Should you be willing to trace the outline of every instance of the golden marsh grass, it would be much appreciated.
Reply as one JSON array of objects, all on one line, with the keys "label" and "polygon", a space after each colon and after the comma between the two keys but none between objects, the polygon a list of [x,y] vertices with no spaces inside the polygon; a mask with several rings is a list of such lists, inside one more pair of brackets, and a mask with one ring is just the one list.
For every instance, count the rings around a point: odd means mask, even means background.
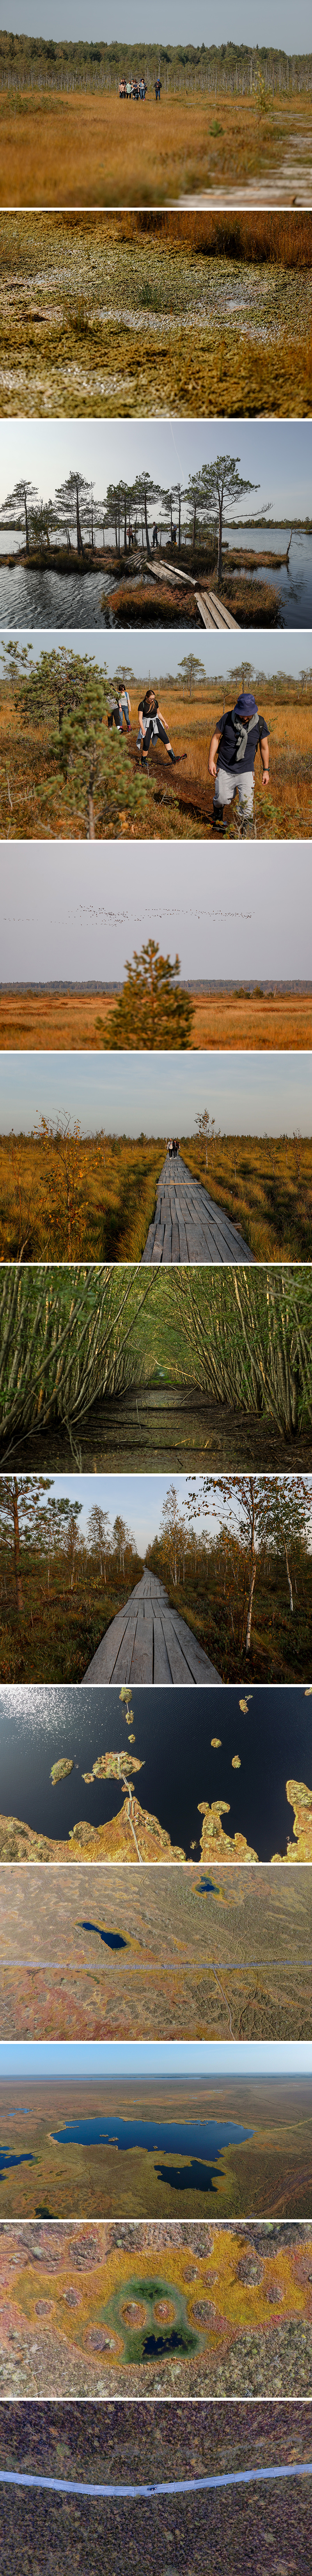
[{"label": "golden marsh grass", "polygon": [[[311,99],[305,91],[301,98],[273,102],[265,116],[254,99],[227,99],[222,92],[213,100],[209,95],[163,92],[159,109],[151,87],[143,104],[121,103],[115,92],[58,94],[26,90],[17,94],[2,92],[0,100],[1,202],[4,206],[164,206],[201,190],[219,193],[221,185],[240,187],[260,175],[270,183],[291,148],[294,163],[307,157],[307,193],[311,136]],[[291,203],[292,189],[291,181],[283,199]]]}]

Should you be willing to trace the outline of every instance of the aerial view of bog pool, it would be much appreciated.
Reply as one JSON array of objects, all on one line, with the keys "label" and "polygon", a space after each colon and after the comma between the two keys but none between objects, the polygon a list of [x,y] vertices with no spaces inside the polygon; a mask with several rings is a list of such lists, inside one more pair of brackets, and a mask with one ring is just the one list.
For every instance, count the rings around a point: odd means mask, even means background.
[{"label": "aerial view of bog pool", "polygon": [[63,1868],[56,1863],[47,1873],[41,1865],[0,1871],[0,2014],[7,2041],[32,2040],[85,2040],[306,2039],[310,2038],[312,1947],[312,1875],[310,1867],[288,1869],[234,1864],[142,1867],[135,1859],[130,1872],[115,1863]]},{"label": "aerial view of bog pool", "polygon": [[[128,2436],[111,2455],[111,2439],[103,2446],[100,2410],[91,2471],[83,2441],[67,2440],[71,2398],[158,2398],[150,2414],[150,2453],[147,2457],[147,2478],[188,2476],[206,2470],[240,2465],[240,2403],[232,2407],[232,2430],[227,2423],[227,2440],[212,2451],[207,2420],[203,2464],[199,2455],[201,2408],[192,2410],[191,2439],[183,2453],[183,2436],[175,2440],[175,2450],[157,2450],[157,2429],[160,2425],[160,2398],[278,2397],[278,2425],[284,2420],[284,2397],[299,2398],[299,2414],[292,2408],[289,2441],[273,2448],[273,2413],[266,2424],[266,2447],[260,2447],[260,2402],[248,2429],[250,2452],[241,2451],[246,2464],[308,2455],[311,2449],[304,2424],[304,2401],[312,2384],[312,2224],[305,2221],[218,2221],[209,2204],[209,2221],[126,2221],[53,2221],[6,2221],[0,2232],[0,2340],[3,2344],[3,2398],[10,2398],[10,2412],[0,2405],[0,2446],[5,2415],[5,2463],[36,2465],[36,2426],[40,2403],[34,2403],[34,2435],[18,2446],[18,2431],[13,2438],[13,2398],[67,2398],[61,2426],[38,2463],[59,2476],[76,2476],[114,2477],[144,2476],[144,2438],[135,2456]],[[168,2406],[168,2443],[174,2406]],[[182,2403],[179,2421],[186,2421],[186,2403]]]},{"label": "aerial view of bog pool", "polygon": [[[51,2492],[5,2484],[0,2497],[4,2568],[17,2564],[20,2576],[58,2568],[78,2576],[87,2569],[89,2576],[113,2567],[115,2576],[123,2576],[126,2564],[132,2576],[154,2576],[155,2564],[164,2576],[202,2576],[203,2568],[222,2576],[225,2564],[232,2576],[262,2568],[306,2576],[311,2526],[310,2418],[308,2404],[276,2402],[204,2403],[199,2406],[177,2403],[177,2382],[173,2375],[172,2402],[144,2407],[144,2375],[141,2371],[138,2403],[103,2402],[102,2395],[88,2404],[51,2402],[49,2409],[28,2397],[22,2408],[15,2402],[1,2410],[0,2461],[6,2476],[21,2477],[26,2457],[30,2480],[46,2475],[52,2486]],[[68,2481],[69,2493],[57,2494],[55,2479]],[[252,2460],[256,2482],[247,2482]],[[113,2495],[117,2483],[129,2492]],[[152,2484],[151,2494],[139,2491]],[[109,2493],[99,2492],[106,2481]]]},{"label": "aerial view of bog pool", "polygon": [[134,1710],[127,1687],[11,1685],[0,1688],[1,1795],[0,1862],[80,1863],[93,1862],[204,1862],[310,1862],[312,1857],[311,1685],[287,1687],[210,1686],[161,1688],[141,1686],[134,1695]]},{"label": "aerial view of bog pool", "polygon": [[187,2077],[175,2075],[172,2056],[172,2075],[103,2078],[81,2079],[64,2074],[16,2082],[0,2074],[0,2189],[2,2218],[71,2217],[168,2219],[181,2216],[209,2218],[212,2208],[222,2217],[308,2218],[311,2205],[312,2171],[312,2077],[299,2074],[249,2076],[216,2074]]}]

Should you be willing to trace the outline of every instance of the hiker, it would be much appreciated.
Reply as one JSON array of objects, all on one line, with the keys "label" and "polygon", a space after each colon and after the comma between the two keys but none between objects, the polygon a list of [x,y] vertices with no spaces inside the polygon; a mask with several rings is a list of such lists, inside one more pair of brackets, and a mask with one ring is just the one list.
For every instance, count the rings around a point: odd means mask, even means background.
[{"label": "hiker", "polygon": [[125,98],[127,93],[126,90],[126,82],[124,78],[121,78],[119,85],[119,98],[121,99]]},{"label": "hiker", "polygon": [[169,1158],[170,1163],[172,1159],[173,1149],[173,1141],[170,1137],[167,1144],[167,1151]]},{"label": "hiker", "polygon": [[122,733],[123,731],[123,719],[125,720],[126,730],[130,732],[131,706],[129,694],[124,684],[118,682],[118,695],[108,716],[108,729],[112,731],[113,725]]},{"label": "hiker", "polygon": [[177,525],[173,523],[171,533],[171,544],[176,547],[177,539]]},{"label": "hiker", "polygon": [[226,812],[238,790],[239,812],[242,822],[242,837],[251,837],[253,825],[254,778],[254,760],[258,745],[262,764],[262,787],[266,788],[269,781],[269,746],[266,720],[258,712],[257,703],[252,693],[242,691],[234,707],[221,717],[215,729],[209,746],[208,765],[209,773],[215,781],[213,805],[213,826],[220,832],[226,832]]},{"label": "hiker", "polygon": [[128,80],[126,84],[126,95],[127,99],[131,99],[132,93],[132,83]]},{"label": "hiker", "polygon": [[143,770],[148,764],[148,755],[152,742],[159,739],[162,743],[171,761],[175,765],[187,759],[187,753],[178,755],[174,753],[165,721],[161,714],[157,698],[154,691],[149,688],[146,693],[138,708],[139,724],[139,732],[137,740],[137,748],[141,753],[141,766]]},{"label": "hiker", "polygon": [[137,77],[134,77],[132,82],[131,95],[134,100],[138,101],[139,97],[139,87]]},{"label": "hiker", "polygon": [[160,98],[162,85],[159,75],[156,80],[154,85],[155,89],[155,95],[156,103],[160,102]]},{"label": "hiker", "polygon": [[146,90],[146,85],[145,80],[141,77],[139,84],[139,94],[140,100],[145,100]]},{"label": "hiker", "polygon": [[154,548],[158,549],[158,527],[156,522],[154,522],[152,533],[152,543]]}]

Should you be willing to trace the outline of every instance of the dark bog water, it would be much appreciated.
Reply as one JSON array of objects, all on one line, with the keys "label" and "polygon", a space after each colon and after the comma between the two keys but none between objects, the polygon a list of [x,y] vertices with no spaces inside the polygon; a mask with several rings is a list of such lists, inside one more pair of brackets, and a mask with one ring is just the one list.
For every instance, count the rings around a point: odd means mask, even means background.
[{"label": "dark bog water", "polygon": [[35,2160],[32,2153],[24,2153],[17,2155],[11,2155],[4,2149],[0,2149],[0,2177],[13,2167],[21,2165],[24,2162],[34,2162]]},{"label": "dark bog water", "polygon": [[[199,1849],[200,1833],[199,1801],[226,1800],[230,1814],[223,1817],[224,1831],[241,1831],[261,1860],[270,1860],[275,1849],[283,1855],[292,1836],[293,1814],[286,1797],[286,1779],[304,1781],[312,1791],[312,1704],[301,1686],[254,1687],[247,1716],[240,1710],[238,1686],[216,1687],[134,1688],[135,1753],[144,1767],[132,1776],[139,1803],[156,1817],[190,1860]],[[78,1820],[97,1827],[118,1812],[125,1801],[119,1780],[95,1781],[91,1788],[82,1777],[102,1752],[125,1749],[127,1734],[117,1687],[8,1685],[0,1694],[0,1807],[2,1814],[18,1817],[39,1833],[65,1840]],[[63,1756],[74,1759],[74,1772],[53,1789],[49,1776],[52,1762]],[[216,1735],[222,1739],[219,1750],[212,1749],[211,1738]],[[239,1755],[241,1769],[232,1770],[233,1756]]]},{"label": "dark bog water", "polygon": [[[265,567],[257,569],[257,579],[261,582],[277,587],[282,623],[286,628],[310,627],[312,623],[312,534],[294,531],[291,541],[289,563],[272,568]],[[288,531],[274,527],[260,530],[226,528],[227,543],[252,552],[286,552],[290,531],[290,524]]]},{"label": "dark bog water", "polygon": [[0,561],[0,617],[2,625],[10,629],[21,628],[105,628],[105,612],[101,611],[101,600],[104,589],[109,604],[109,592],[115,588],[115,577],[105,572],[105,557],[101,569],[82,576],[75,572],[64,575],[44,569],[42,573],[32,572],[18,563],[10,568]]},{"label": "dark bog water", "polygon": [[121,2153],[137,2147],[154,2156],[162,2151],[165,2156],[179,2154],[188,2159],[180,2168],[157,2162],[155,2169],[159,2180],[167,2182],[172,2189],[214,2191],[218,2163],[224,2148],[232,2143],[239,2144],[253,2137],[253,2131],[242,2128],[237,2123],[209,2121],[163,2121],[134,2118],[110,2117],[90,2118],[66,2123],[65,2128],[53,2133],[55,2142],[64,2145],[114,2144]]},{"label": "dark bog water", "polygon": [[111,1931],[104,1931],[101,1926],[90,1921],[83,1921],[80,1928],[89,1932],[96,1931],[102,1942],[110,1951],[115,1952],[123,1951],[130,1946],[126,1939],[117,1932]]},{"label": "dark bog water", "polygon": [[[2,554],[19,546],[20,538],[3,534],[0,550],[0,621],[8,628],[105,628],[110,594],[115,589],[116,575],[105,570],[105,551],[101,568],[82,576],[75,571],[65,575],[45,567],[41,573],[32,572],[18,563],[10,570],[2,560]],[[288,627],[312,627],[312,535],[301,531],[292,535],[289,564],[258,570],[258,580],[278,588],[282,624]],[[259,529],[227,528],[225,534],[227,544],[253,552],[285,552],[290,533],[290,524],[288,530],[277,528]],[[131,584],[129,584],[129,622],[131,626]],[[102,593],[106,596],[107,606],[101,610]],[[226,564],[226,541],[224,551],[224,568]]]}]

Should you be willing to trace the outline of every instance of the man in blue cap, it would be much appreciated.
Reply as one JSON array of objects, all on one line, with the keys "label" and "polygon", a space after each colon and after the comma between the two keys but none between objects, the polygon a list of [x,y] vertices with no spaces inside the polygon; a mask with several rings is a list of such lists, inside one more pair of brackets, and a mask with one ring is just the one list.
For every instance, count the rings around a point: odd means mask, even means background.
[{"label": "man in blue cap", "polygon": [[237,789],[242,837],[251,837],[253,828],[254,762],[258,745],[262,766],[262,787],[266,788],[269,781],[269,746],[266,720],[259,713],[253,693],[242,691],[233,709],[221,716],[210,741],[208,763],[209,773],[214,780],[213,827],[219,832],[226,833],[226,809],[231,805]]}]

